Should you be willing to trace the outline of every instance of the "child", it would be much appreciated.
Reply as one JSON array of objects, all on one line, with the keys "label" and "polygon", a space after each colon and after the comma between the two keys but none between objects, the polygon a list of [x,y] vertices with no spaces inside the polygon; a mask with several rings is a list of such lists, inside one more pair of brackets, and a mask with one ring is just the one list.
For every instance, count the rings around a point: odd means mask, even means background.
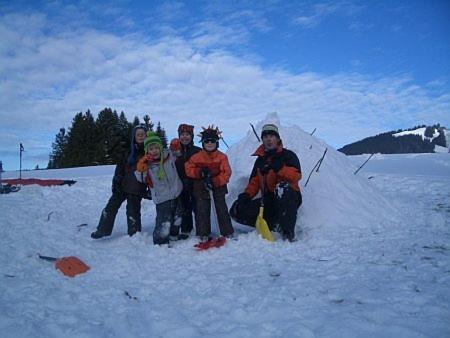
[{"label": "child", "polygon": [[184,211],[181,226],[181,233],[178,235],[178,239],[183,240],[188,238],[193,228],[193,220],[192,213],[195,212],[195,200],[193,194],[192,179],[187,176],[185,170],[185,164],[193,155],[202,149],[193,144],[194,132],[194,126],[187,124],[180,124],[178,128],[179,141],[181,154],[176,160],[176,164],[179,176],[183,183],[183,190],[181,195],[181,199]]},{"label": "child", "polygon": [[[175,164],[176,158],[172,151],[164,151],[161,140],[156,133],[149,131],[144,142],[144,146],[146,155],[139,161],[135,174],[138,181],[147,183],[151,191],[153,200],[156,205],[156,218],[153,239],[154,244],[168,244],[170,239],[176,240],[179,231],[183,213],[180,196],[183,186],[177,172]],[[171,143],[172,147],[178,142],[172,141]]]},{"label": "child", "polygon": [[128,230],[128,235],[131,236],[141,231],[141,200],[147,195],[146,191],[147,189],[146,185],[137,181],[134,174],[138,159],[144,155],[144,141],[146,133],[146,126],[139,125],[133,129],[130,150],[123,160],[118,163],[116,167],[112,182],[112,195],[102,212],[96,232],[91,233],[92,238],[97,239],[111,235],[113,229],[115,218],[120,207],[125,200],[127,200],[126,210]]},{"label": "child", "polygon": [[193,155],[185,166],[187,176],[193,179],[193,192],[196,203],[196,221],[197,233],[202,242],[209,240],[211,233],[211,201],[210,192],[211,190],[216,211],[221,235],[227,237],[231,237],[234,232],[225,199],[227,192],[227,187],[231,174],[231,169],[229,165],[227,156],[218,150],[219,145],[220,131],[212,126],[205,129],[200,133],[203,150]]}]

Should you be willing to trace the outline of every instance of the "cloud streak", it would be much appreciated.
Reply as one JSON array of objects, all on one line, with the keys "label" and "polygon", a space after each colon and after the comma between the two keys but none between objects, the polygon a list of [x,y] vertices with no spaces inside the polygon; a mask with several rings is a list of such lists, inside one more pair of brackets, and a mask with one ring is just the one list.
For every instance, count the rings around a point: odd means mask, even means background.
[{"label": "cloud streak", "polygon": [[318,128],[317,134],[333,145],[338,146],[387,129],[393,125],[402,127],[423,123],[438,122],[449,125],[450,94],[418,86],[406,75],[378,78],[361,75],[344,73],[327,76],[316,73],[295,73],[279,69],[268,69],[246,57],[239,57],[223,48],[217,49],[218,41],[228,41],[233,33],[210,23],[199,24],[200,33],[189,38],[170,35],[149,41],[146,36],[136,33],[118,35],[91,28],[68,29],[58,26],[43,13],[7,14],[0,18],[0,32],[2,39],[0,54],[0,93],[0,132],[5,134],[0,143],[0,156],[9,157],[18,140],[26,141],[37,154],[49,153],[51,144],[60,127],[68,127],[75,112],[90,110],[95,114],[105,106],[128,113],[128,118],[147,113],[156,121],[160,120],[170,135],[174,136],[178,123],[189,122],[199,127],[211,123],[218,124],[224,132],[225,137],[232,142],[238,140],[248,129],[248,123],[257,121],[270,111],[278,111],[283,124],[295,123],[307,130]]}]

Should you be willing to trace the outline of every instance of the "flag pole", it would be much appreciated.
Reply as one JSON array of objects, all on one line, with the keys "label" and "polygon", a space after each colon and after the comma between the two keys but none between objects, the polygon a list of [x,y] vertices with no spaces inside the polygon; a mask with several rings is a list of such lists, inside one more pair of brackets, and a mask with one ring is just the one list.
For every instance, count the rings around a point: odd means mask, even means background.
[{"label": "flag pole", "polygon": [[24,150],[22,143],[20,143],[20,163],[19,178],[21,181],[22,177],[22,153]]}]

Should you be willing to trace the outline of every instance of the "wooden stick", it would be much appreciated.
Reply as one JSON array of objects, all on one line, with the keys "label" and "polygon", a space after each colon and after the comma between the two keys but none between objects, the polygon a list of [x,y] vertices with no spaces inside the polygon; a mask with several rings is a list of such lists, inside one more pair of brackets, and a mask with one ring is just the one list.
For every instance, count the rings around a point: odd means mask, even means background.
[{"label": "wooden stick", "polygon": [[252,123],[250,123],[250,124],[255,135],[259,143],[260,141],[261,143],[261,140],[256,131]]},{"label": "wooden stick", "polygon": [[354,175],[356,175],[365,165],[372,157],[374,154],[373,152],[366,161],[354,172]]},{"label": "wooden stick", "polygon": [[319,160],[315,165],[311,171],[305,184],[304,187],[306,187],[308,183],[313,172],[316,170],[317,173],[318,171],[327,151],[327,148],[326,148],[323,155],[322,156]]}]

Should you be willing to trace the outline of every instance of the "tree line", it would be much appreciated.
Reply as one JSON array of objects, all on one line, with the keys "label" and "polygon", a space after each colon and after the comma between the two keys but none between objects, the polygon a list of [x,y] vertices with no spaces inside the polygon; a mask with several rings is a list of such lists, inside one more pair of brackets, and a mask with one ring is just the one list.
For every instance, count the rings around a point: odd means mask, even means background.
[{"label": "tree line", "polygon": [[136,115],[132,123],[128,121],[123,111],[119,114],[110,108],[105,108],[99,112],[95,120],[89,109],[86,113],[80,112],[76,114],[69,129],[61,128],[55,137],[55,141],[52,144],[52,151],[49,157],[48,169],[77,167],[86,166],[116,164],[121,160],[130,147],[131,135],[133,128],[141,123],[146,126],[148,130],[154,131],[161,137],[164,147],[167,147],[167,138],[166,133],[159,121],[155,127],[149,115],[144,115],[142,123]]}]

